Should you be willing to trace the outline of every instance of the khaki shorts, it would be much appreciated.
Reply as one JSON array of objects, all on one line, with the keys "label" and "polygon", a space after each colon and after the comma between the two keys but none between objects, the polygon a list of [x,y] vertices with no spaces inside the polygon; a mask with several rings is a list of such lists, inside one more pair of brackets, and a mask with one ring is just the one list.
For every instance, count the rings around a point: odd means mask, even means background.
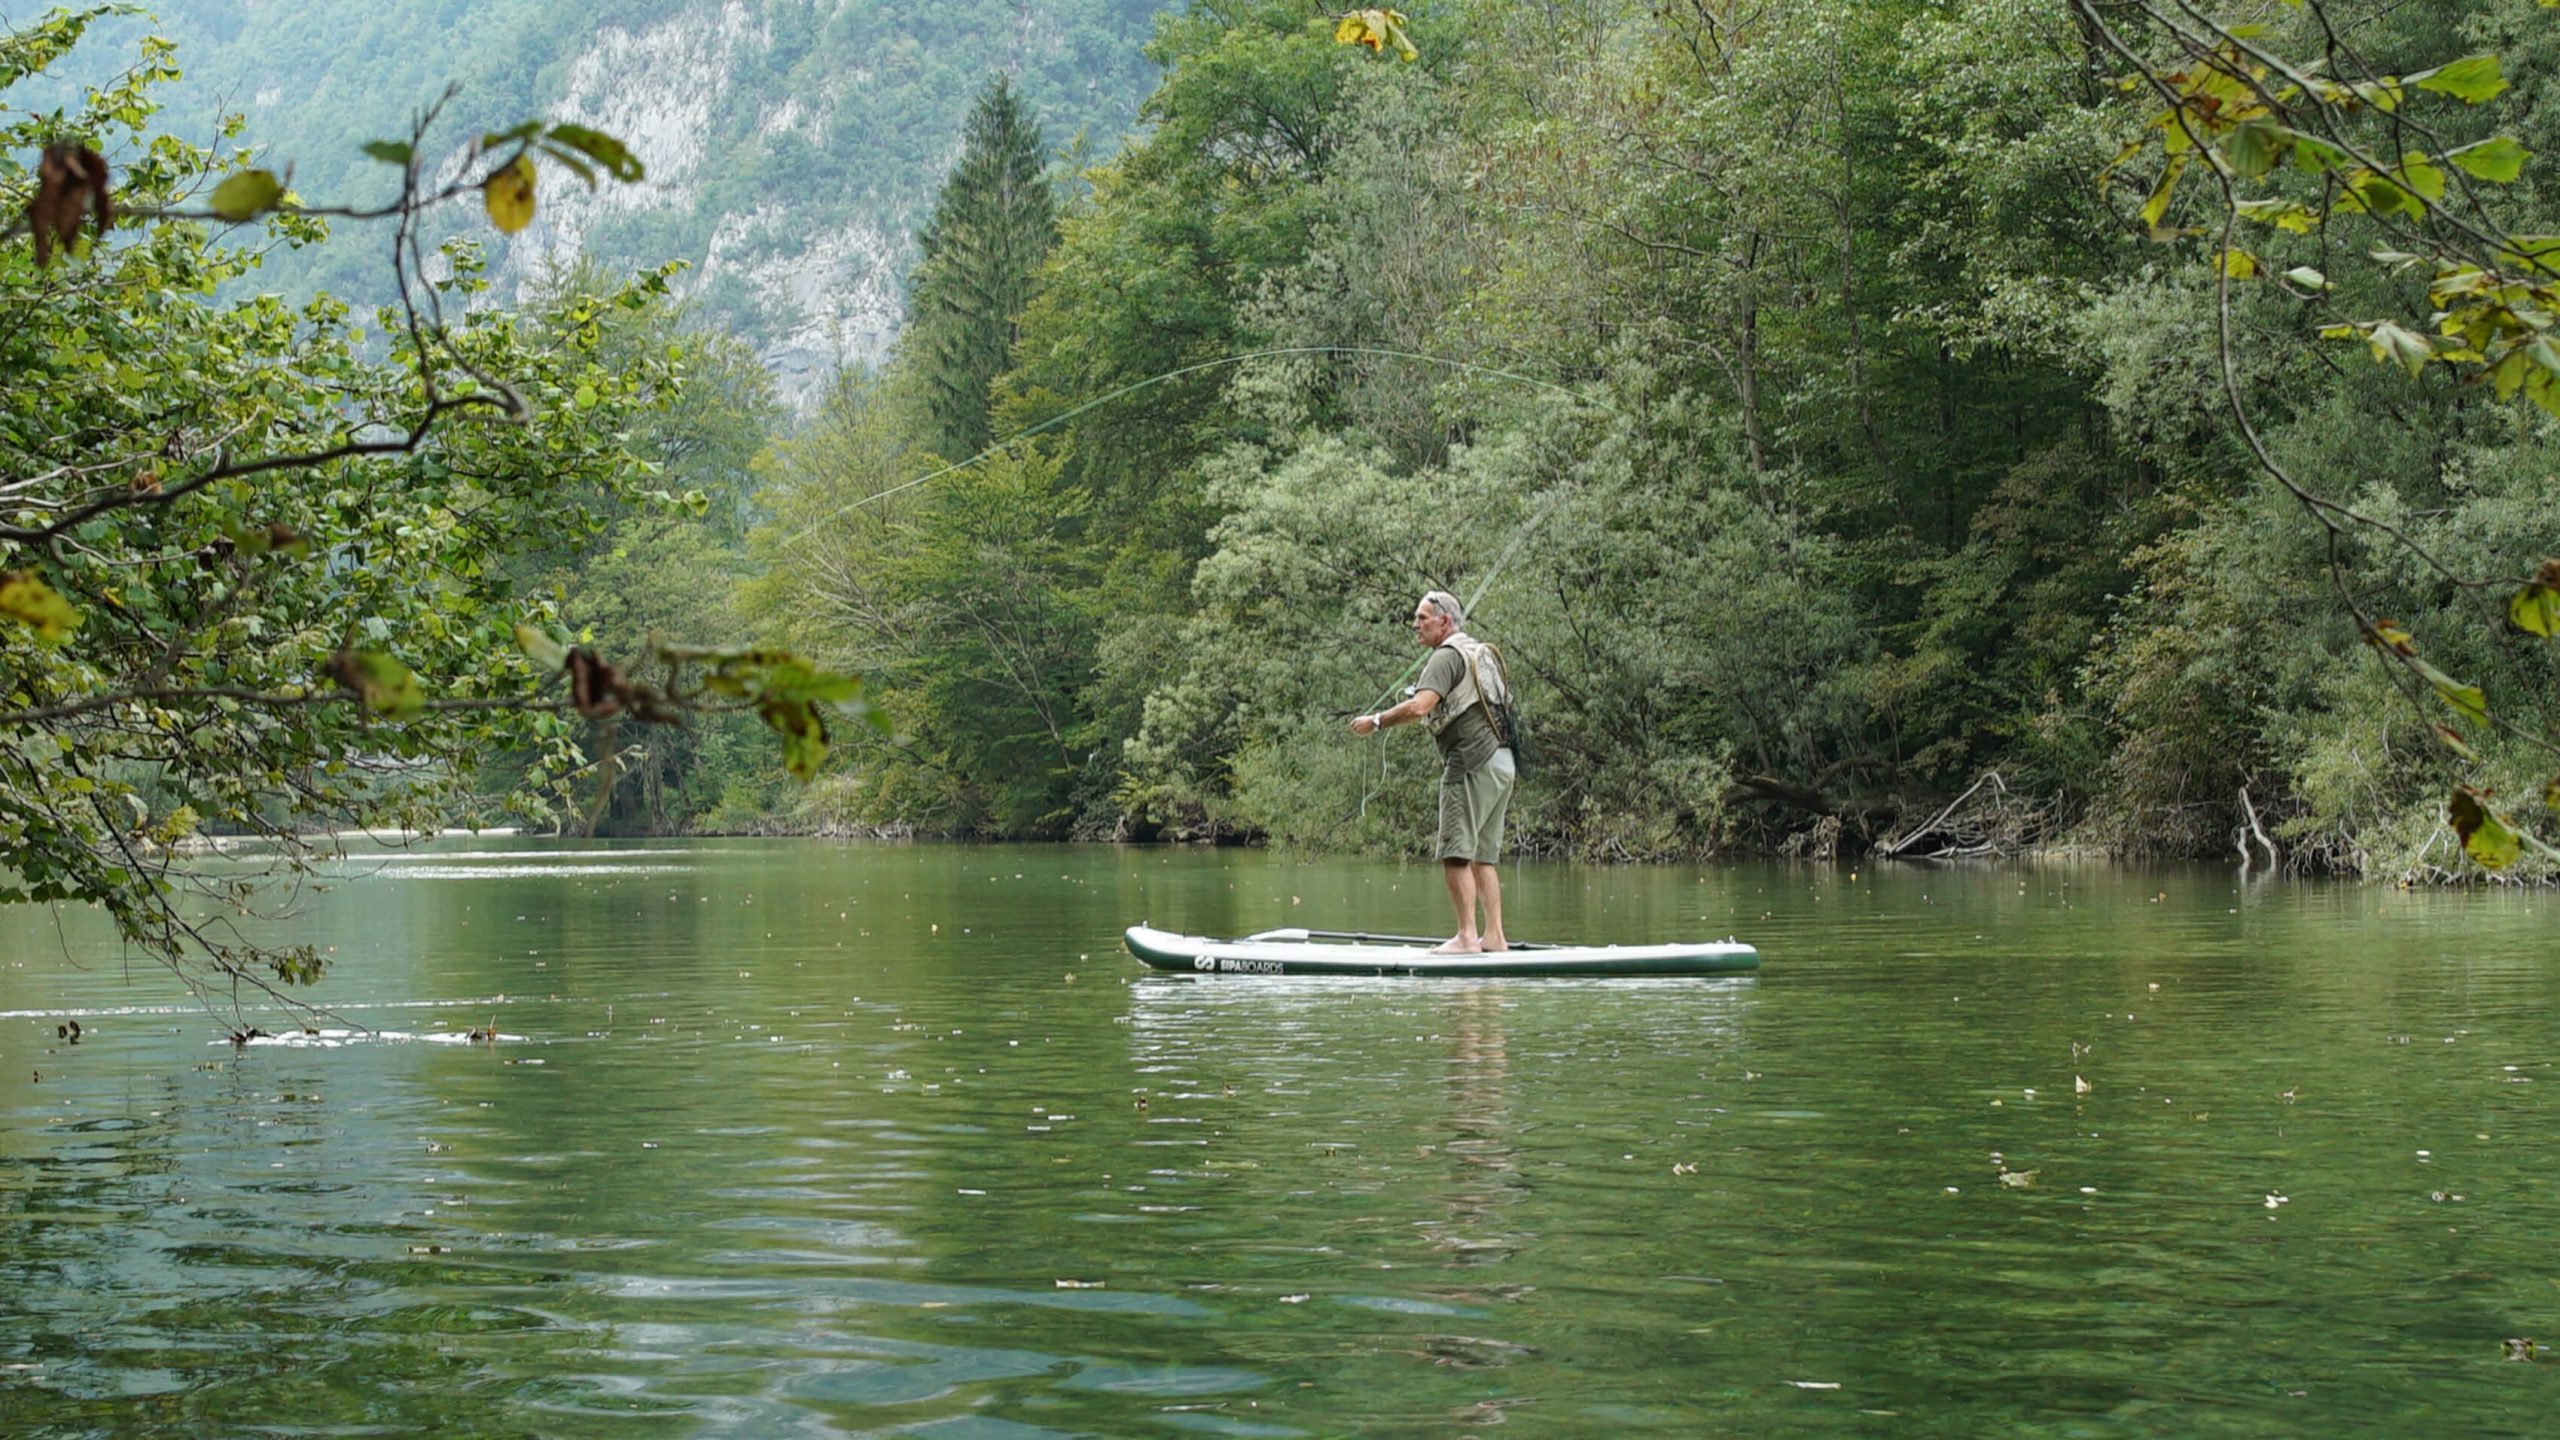
[{"label": "khaki shorts", "polygon": [[1455,780],[1444,773],[1439,794],[1438,858],[1488,864],[1497,862],[1502,851],[1506,817],[1517,774],[1512,751],[1502,747],[1485,763]]}]

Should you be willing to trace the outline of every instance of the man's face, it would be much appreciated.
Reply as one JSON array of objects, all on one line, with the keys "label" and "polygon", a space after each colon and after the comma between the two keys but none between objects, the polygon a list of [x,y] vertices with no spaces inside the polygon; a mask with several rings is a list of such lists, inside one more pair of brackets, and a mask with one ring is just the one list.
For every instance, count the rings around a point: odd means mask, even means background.
[{"label": "man's face", "polygon": [[1412,622],[1418,643],[1435,648],[1441,644],[1455,628],[1454,624],[1426,603],[1418,603],[1413,614]]}]

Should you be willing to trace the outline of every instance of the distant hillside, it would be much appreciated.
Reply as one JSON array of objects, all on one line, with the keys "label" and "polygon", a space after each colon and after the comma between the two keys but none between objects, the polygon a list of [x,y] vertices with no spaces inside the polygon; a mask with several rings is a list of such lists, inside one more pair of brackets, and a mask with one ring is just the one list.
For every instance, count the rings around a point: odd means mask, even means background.
[{"label": "distant hillside", "polygon": [[[1155,74],[1141,52],[1161,0],[949,0],[927,7],[874,0],[593,0],[575,6],[504,0],[161,0],[153,29],[178,41],[187,80],[169,93],[168,121],[182,134],[208,135],[216,113],[245,112],[246,134],[307,198],[363,201],[388,194],[389,171],[356,152],[362,139],[392,136],[454,83],[447,133],[459,137],[537,114],[589,123],[626,139],[650,169],[646,184],[587,193],[564,173],[548,172],[537,225],[514,239],[489,238],[503,280],[521,283],[546,255],[585,249],[618,266],[682,257],[696,266],[685,282],[713,316],[755,341],[790,393],[805,393],[839,359],[876,359],[894,335],[914,234],[955,154],[964,111],[992,71],[1008,70],[1059,150],[1081,133],[1106,153],[1128,128]],[[374,298],[380,251],[351,237],[317,257],[285,257],[269,269],[275,284]],[[98,26],[78,61],[91,74],[128,61],[140,21]]]}]

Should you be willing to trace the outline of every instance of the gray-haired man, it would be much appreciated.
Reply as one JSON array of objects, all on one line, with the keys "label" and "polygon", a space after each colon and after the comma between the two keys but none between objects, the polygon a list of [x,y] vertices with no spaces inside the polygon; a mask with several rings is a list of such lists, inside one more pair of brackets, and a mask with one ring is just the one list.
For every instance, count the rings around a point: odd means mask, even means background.
[{"label": "gray-haired man", "polygon": [[[1426,722],[1443,756],[1437,849],[1458,923],[1457,934],[1434,953],[1469,953],[1507,950],[1496,862],[1502,847],[1507,810],[1517,776],[1516,760],[1492,720],[1487,689],[1493,701],[1507,701],[1510,690],[1497,653],[1461,630],[1462,608],[1455,596],[1435,589],[1417,602],[1412,621],[1417,640],[1433,650],[1410,698],[1389,710],[1353,718],[1351,729],[1359,735],[1418,720]],[[1480,903],[1484,914],[1481,930],[1476,917]]]}]

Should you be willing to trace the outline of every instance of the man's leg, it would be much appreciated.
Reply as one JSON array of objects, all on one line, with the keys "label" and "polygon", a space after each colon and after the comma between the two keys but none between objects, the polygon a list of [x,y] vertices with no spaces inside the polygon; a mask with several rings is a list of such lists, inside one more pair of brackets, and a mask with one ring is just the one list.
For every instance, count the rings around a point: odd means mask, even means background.
[{"label": "man's leg", "polygon": [[1475,889],[1483,905],[1485,920],[1479,935],[1479,948],[1490,953],[1509,949],[1502,913],[1500,884],[1495,864],[1503,850],[1508,805],[1516,782],[1516,764],[1508,750],[1499,750],[1469,778],[1470,812],[1475,823],[1470,848]]},{"label": "man's leg", "polygon": [[1471,865],[1474,886],[1484,911],[1484,923],[1480,933],[1480,950],[1487,952],[1502,952],[1509,948],[1502,920],[1500,883],[1495,865],[1479,862]]},{"label": "man's leg", "polygon": [[1477,952],[1482,948],[1475,916],[1477,896],[1474,866],[1469,860],[1452,858],[1443,861],[1444,876],[1458,920],[1458,933],[1452,940],[1434,948],[1433,953],[1452,954]]}]

